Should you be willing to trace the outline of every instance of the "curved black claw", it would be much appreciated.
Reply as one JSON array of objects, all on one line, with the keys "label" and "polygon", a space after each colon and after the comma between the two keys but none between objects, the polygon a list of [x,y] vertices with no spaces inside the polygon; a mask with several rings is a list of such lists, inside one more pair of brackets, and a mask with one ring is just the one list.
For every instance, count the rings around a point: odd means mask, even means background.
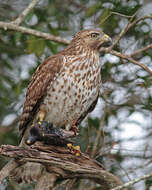
[{"label": "curved black claw", "polygon": [[31,128],[27,137],[25,141],[27,145],[31,145],[35,143],[37,141],[42,141],[46,144],[50,145],[63,146],[67,146],[68,143],[70,143],[72,142],[68,140],[63,137],[62,132],[60,129],[61,128],[54,127],[53,124],[45,121],[40,122],[34,124]]}]

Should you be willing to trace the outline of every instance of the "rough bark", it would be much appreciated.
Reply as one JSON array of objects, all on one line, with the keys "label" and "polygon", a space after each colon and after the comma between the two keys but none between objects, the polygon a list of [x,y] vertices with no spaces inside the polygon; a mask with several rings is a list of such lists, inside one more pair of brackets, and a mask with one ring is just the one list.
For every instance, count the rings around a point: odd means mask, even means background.
[{"label": "rough bark", "polygon": [[64,147],[45,145],[40,142],[36,142],[35,144],[28,148],[21,147],[9,145],[2,145],[0,149],[0,154],[8,157],[15,158],[11,161],[11,165],[9,168],[8,166],[3,168],[0,173],[0,183],[5,177],[9,176],[9,174],[15,167],[19,167],[28,162],[42,163],[46,168],[45,176],[43,172],[36,185],[36,189],[43,189],[43,185],[45,180],[45,183],[52,183],[52,188],[55,187],[57,178],[61,180],[68,179],[73,179],[77,178],[82,179],[90,179],[101,185],[102,190],[108,190],[123,184],[117,177],[105,170],[103,166],[95,160],[91,158],[86,154],[82,153],[78,156],[73,155],[68,148]]}]

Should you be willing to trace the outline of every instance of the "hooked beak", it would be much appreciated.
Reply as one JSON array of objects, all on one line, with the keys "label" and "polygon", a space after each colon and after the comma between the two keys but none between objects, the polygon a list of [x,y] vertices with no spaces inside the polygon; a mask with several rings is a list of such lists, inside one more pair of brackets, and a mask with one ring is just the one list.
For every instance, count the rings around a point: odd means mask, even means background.
[{"label": "hooked beak", "polygon": [[107,35],[105,33],[101,40],[99,46],[99,48],[104,47],[108,47],[112,45],[112,39]]}]

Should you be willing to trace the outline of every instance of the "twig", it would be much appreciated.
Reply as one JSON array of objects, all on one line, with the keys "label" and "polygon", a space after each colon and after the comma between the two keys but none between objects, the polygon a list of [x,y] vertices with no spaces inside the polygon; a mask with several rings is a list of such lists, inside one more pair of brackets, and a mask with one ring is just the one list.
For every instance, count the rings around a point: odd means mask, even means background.
[{"label": "twig", "polygon": [[131,15],[132,16],[125,15],[117,12],[113,12],[112,10],[111,15],[114,14],[112,15],[117,15],[121,17],[130,18],[134,17]]},{"label": "twig", "polygon": [[113,49],[114,46],[119,42],[122,37],[122,35],[123,37],[125,33],[129,30],[130,24],[130,23],[135,16],[136,12],[134,15],[132,15],[130,20],[124,29],[123,29],[114,42],[111,47],[107,48],[109,49]]},{"label": "twig", "polygon": [[45,33],[35,30],[20,26],[15,25],[15,24],[3,22],[0,22],[0,28],[3,28],[5,30],[10,29],[8,30],[13,30],[18,31],[22,33],[30,34],[38,37],[41,37],[47,40],[51,40],[52,41],[61,43],[65,44],[69,44],[70,42],[70,41],[60,37],[57,37],[53,35],[46,33]]},{"label": "twig", "polygon": [[[97,145],[98,145],[101,138],[100,139],[101,135],[101,131],[103,127],[103,124],[101,124],[102,122],[100,122],[100,125],[99,130],[98,128],[97,133],[93,146],[92,150],[93,149],[91,153],[91,154],[92,159],[95,155],[97,150]],[[101,120],[102,121],[103,121],[104,115]]]},{"label": "twig", "polygon": [[150,44],[146,46],[145,47],[138,50],[134,52],[129,55],[131,57],[141,53],[144,51],[146,51],[148,49],[152,48],[152,44]]},{"label": "twig", "polygon": [[126,15],[116,12],[111,11],[109,14],[110,15],[105,16],[107,17],[105,18],[100,22],[97,24],[101,24],[104,23],[107,19],[113,15],[116,15],[122,17],[128,18],[132,18],[134,16],[130,16]]},{"label": "twig", "polygon": [[11,23],[16,25],[20,25],[21,23],[28,14],[35,6],[38,2],[40,0],[34,0],[28,5],[27,9],[26,7],[25,9],[19,16],[16,20],[11,22]]},{"label": "twig", "polygon": [[56,186],[51,189],[53,190],[57,190],[62,187],[66,185],[71,179],[67,179],[67,180],[62,181],[59,183],[55,185]]},{"label": "twig", "polygon": [[[107,48],[109,50],[113,49],[113,48],[120,40],[128,30],[142,20],[148,19],[152,19],[152,16],[148,15],[150,16],[144,16],[137,19],[131,23],[132,22],[128,22],[128,23],[125,28],[124,28],[118,36],[116,40],[114,42],[111,47]],[[134,18],[135,14],[131,17],[131,20],[130,21]]]},{"label": "twig", "polygon": [[129,187],[134,184],[140,181],[147,179],[147,178],[152,177],[152,173],[149,173],[149,174],[142,176],[133,180],[128,182],[123,185],[119,186],[115,188],[110,189],[113,190],[118,190],[125,189],[123,188]]},{"label": "twig", "polygon": [[75,178],[71,180],[70,179],[66,186],[66,190],[70,190],[74,188],[73,187],[77,180],[77,178]]},{"label": "twig", "polygon": [[136,19],[134,22],[130,23],[129,28],[129,29],[135,25],[139,22],[146,19],[152,19],[152,16],[150,15],[146,15],[148,16],[144,16]]},{"label": "twig", "polygon": [[117,56],[127,60],[131,62],[136,65],[140,66],[142,68],[150,74],[152,75],[152,70],[149,69],[149,68],[135,60],[129,56],[113,50],[111,50],[110,53]]}]

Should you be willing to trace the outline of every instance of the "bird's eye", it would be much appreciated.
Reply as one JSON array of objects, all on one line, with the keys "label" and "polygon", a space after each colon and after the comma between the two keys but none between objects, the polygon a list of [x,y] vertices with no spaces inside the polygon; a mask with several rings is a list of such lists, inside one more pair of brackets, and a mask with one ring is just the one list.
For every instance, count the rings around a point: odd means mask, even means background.
[{"label": "bird's eye", "polygon": [[92,33],[91,36],[91,38],[96,38],[100,35],[97,33]]}]

